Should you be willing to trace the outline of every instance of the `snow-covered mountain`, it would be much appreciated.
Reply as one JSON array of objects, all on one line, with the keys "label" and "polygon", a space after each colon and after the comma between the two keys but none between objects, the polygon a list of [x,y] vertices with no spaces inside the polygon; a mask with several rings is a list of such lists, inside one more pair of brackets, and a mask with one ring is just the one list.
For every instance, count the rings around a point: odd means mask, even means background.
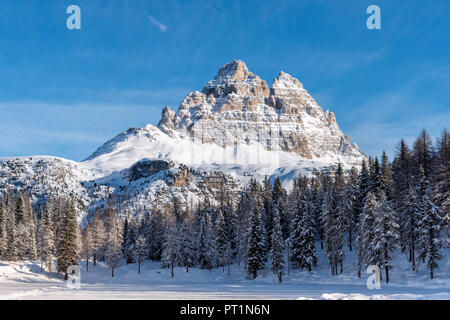
[{"label": "snow-covered mountain", "polygon": [[341,132],[331,111],[324,111],[309,94],[298,80],[283,72],[275,79],[271,88],[267,86],[266,82],[248,70],[244,62],[236,60],[223,66],[214,79],[208,82],[201,92],[197,91],[190,93],[184,98],[176,112],[169,107],[165,107],[157,127],[150,124],[143,128],[133,128],[120,134],[106,143],[92,154],[84,163],[99,175],[107,174],[131,165],[142,158],[153,158],[177,161],[196,168],[222,170],[230,173],[240,180],[255,173],[260,177],[266,175],[283,175],[296,174],[341,163],[348,168],[352,165],[359,165],[364,156],[356,144],[352,144],[349,138]]},{"label": "snow-covered mountain", "polygon": [[[136,203],[144,195],[149,202],[157,191],[155,186],[168,187],[172,194],[192,194],[194,199],[214,195],[215,190],[202,190],[200,185],[209,184],[211,176],[219,175],[227,177],[227,186],[230,192],[253,177],[261,179],[266,175],[272,178],[280,176],[288,188],[291,178],[334,166],[340,161],[347,169],[354,165],[359,165],[365,156],[341,131],[332,112],[323,110],[296,79],[283,71],[274,80],[271,88],[258,76],[249,71],[244,62],[236,60],[223,66],[214,79],[208,82],[201,92],[195,91],[185,97],[176,112],[169,107],[163,109],[161,119],[156,127],[150,124],[142,128],[132,128],[108,141],[84,161],[78,162],[57,158],[46,157],[8,158],[0,159],[0,191],[24,189],[29,190],[35,202],[51,194],[76,195],[86,206],[86,210],[101,203],[102,199],[126,191]],[[191,176],[181,184],[171,183],[173,176],[185,171]],[[145,174],[136,176],[136,168],[142,169]]]}]

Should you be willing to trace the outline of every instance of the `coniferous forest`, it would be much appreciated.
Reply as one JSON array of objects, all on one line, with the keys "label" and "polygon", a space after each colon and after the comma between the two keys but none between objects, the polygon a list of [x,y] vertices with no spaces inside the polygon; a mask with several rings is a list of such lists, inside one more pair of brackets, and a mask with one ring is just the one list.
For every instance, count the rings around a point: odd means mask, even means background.
[{"label": "coniferous forest", "polygon": [[403,139],[398,144],[392,160],[385,154],[363,161],[360,167],[345,171],[340,164],[331,170],[318,172],[312,177],[299,177],[295,179],[292,190],[285,190],[279,177],[271,182],[267,177],[262,183],[253,179],[241,192],[238,199],[224,188],[214,205],[210,199],[188,206],[177,198],[162,208],[153,208],[136,216],[121,211],[120,205],[111,201],[108,206],[97,209],[81,227],[78,222],[74,199],[67,197],[50,197],[36,209],[31,204],[30,197],[26,190],[17,193],[9,192],[0,200],[0,259],[10,261],[39,260],[43,270],[59,272],[67,278],[67,267],[78,264],[87,269],[101,260],[111,268],[112,277],[116,268],[123,264],[136,263],[136,272],[141,272],[141,263],[149,259],[160,262],[162,267],[170,269],[173,277],[175,267],[208,269],[221,268],[226,274],[231,264],[239,263],[251,279],[257,278],[261,269],[272,269],[281,283],[290,268],[311,271],[318,266],[317,250],[325,250],[331,275],[342,274],[346,259],[344,251],[356,251],[357,267],[354,272],[360,277],[369,265],[378,265],[382,271],[383,281],[389,283],[389,271],[396,267],[393,263],[393,255],[400,254],[406,255],[413,273],[419,266],[427,268],[430,278],[434,278],[434,272],[443,262],[442,251],[449,246],[450,202],[450,136],[446,129],[434,142],[424,129],[410,147]]}]

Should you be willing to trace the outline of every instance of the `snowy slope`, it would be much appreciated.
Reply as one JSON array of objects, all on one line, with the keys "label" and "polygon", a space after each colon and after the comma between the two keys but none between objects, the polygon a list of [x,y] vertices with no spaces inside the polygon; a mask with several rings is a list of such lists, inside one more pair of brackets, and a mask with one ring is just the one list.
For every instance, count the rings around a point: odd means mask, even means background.
[{"label": "snowy slope", "polygon": [[387,285],[383,282],[380,290],[369,290],[366,286],[367,274],[363,274],[360,280],[356,275],[356,265],[346,261],[356,261],[353,252],[346,252],[347,258],[344,263],[344,274],[333,277],[330,273],[324,251],[318,250],[319,267],[311,272],[293,270],[290,276],[285,273],[283,283],[279,284],[275,275],[267,268],[261,272],[257,279],[253,280],[248,279],[240,266],[236,264],[231,266],[229,275],[220,268],[211,271],[191,268],[187,274],[183,268],[175,268],[175,277],[171,278],[169,269],[162,269],[159,262],[146,261],[142,265],[142,273],[137,275],[137,264],[124,264],[115,271],[115,277],[111,279],[111,270],[101,262],[94,268],[91,262],[88,273],[84,269],[84,262],[81,263],[81,290],[69,290],[59,276],[54,273],[50,279],[46,272],[41,273],[38,265],[32,261],[21,266],[20,264],[0,261],[0,299],[68,299],[72,300],[83,299],[241,299],[296,299],[300,300],[311,299],[337,300],[432,299],[450,299],[450,279],[448,275],[450,271],[449,250],[447,249],[441,262],[441,268],[437,270],[436,279],[430,280],[426,269],[421,267],[417,273],[412,270],[404,255],[397,254],[395,258],[395,267],[391,272],[391,282]]},{"label": "snowy slope", "polygon": [[82,165],[73,161],[55,157],[43,156],[36,156],[32,157],[6,158],[0,158],[0,195],[6,194],[10,191],[14,192],[27,190],[36,209],[37,202],[45,203],[45,200],[51,195],[55,197],[62,196],[69,196],[76,200],[76,205],[80,214],[84,213],[91,200],[82,182],[93,179],[92,171],[84,169]]},{"label": "snowy slope", "polygon": [[237,179],[245,183],[253,176],[261,180],[265,175],[272,176],[280,176],[287,179],[303,174],[309,175],[311,172],[326,168],[340,161],[348,168],[348,157],[341,155],[334,158],[328,157],[305,159],[293,153],[284,151],[268,151],[261,145],[255,142],[233,146],[221,147],[213,143],[202,144],[177,135],[171,137],[152,125],[148,125],[144,128],[130,130],[109,141],[92,156],[79,165],[90,171],[97,177],[102,177],[131,166],[138,161],[145,158],[175,161],[200,170],[213,170],[222,171],[230,174]]}]

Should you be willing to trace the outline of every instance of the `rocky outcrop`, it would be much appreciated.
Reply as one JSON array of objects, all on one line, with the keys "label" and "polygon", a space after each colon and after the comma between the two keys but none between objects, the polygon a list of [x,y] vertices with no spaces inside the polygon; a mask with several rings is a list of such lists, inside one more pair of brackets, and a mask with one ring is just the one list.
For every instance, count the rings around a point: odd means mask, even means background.
[{"label": "rocky outcrop", "polygon": [[129,175],[128,177],[130,181],[136,181],[143,178],[147,178],[161,171],[167,170],[173,166],[173,164],[167,161],[159,160],[143,159],[134,164],[129,170]]},{"label": "rocky outcrop", "polygon": [[163,107],[161,119],[158,124],[158,127],[163,131],[167,133],[171,134],[173,129],[174,129],[174,118],[175,114],[173,110],[171,110],[170,106]]}]

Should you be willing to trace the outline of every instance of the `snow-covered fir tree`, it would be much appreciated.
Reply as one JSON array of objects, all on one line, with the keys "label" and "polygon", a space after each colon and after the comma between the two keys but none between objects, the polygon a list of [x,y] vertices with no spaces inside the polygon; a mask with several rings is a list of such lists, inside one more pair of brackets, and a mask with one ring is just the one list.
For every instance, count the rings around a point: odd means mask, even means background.
[{"label": "snow-covered fir tree", "polygon": [[225,221],[223,215],[221,211],[219,211],[219,212],[216,219],[216,242],[215,240],[217,255],[217,264],[220,268],[221,266],[224,272],[224,268],[228,261],[227,256],[227,250],[229,243],[226,232],[226,228]]},{"label": "snow-covered fir tree", "polygon": [[3,202],[3,199],[0,199],[0,258],[6,257],[5,256],[7,249],[7,238],[6,219],[7,219],[6,212],[6,207]]},{"label": "snow-covered fir tree", "polygon": [[128,264],[136,262],[135,261],[133,252],[134,248],[137,238],[138,234],[137,233],[137,221],[133,218],[131,218],[128,222],[127,224],[128,228],[126,234],[126,238],[124,238],[124,243],[123,247],[124,257],[126,260],[127,265]]},{"label": "snow-covered fir tree", "polygon": [[302,260],[300,268],[305,269],[308,271],[312,271],[312,268],[316,267],[318,261],[316,252],[315,239],[314,223],[312,215],[310,209],[310,202],[309,199],[306,203],[306,207],[304,213],[301,218],[301,222],[300,239],[300,245],[302,252]]},{"label": "snow-covered fir tree", "polygon": [[430,273],[430,278],[433,279],[434,275],[434,270],[439,267],[438,262],[442,257],[439,251],[442,245],[440,235],[442,223],[442,218],[439,212],[438,206],[434,203],[431,190],[428,179],[425,175],[424,169],[420,166],[420,185],[418,193],[418,205],[420,214],[417,224],[418,258],[424,261]]},{"label": "snow-covered fir tree", "polygon": [[162,264],[163,268],[171,268],[171,276],[174,277],[174,269],[177,257],[176,247],[177,241],[177,231],[175,219],[174,217],[167,217],[165,230],[164,235],[164,241],[162,251],[162,258],[161,256]]},{"label": "snow-covered fir tree", "polygon": [[360,242],[361,247],[360,249],[362,256],[362,261],[363,265],[367,266],[372,265],[376,265],[378,261],[377,249],[373,246],[375,218],[376,218],[379,205],[376,197],[370,190],[366,197],[365,204],[363,209],[361,218],[360,222],[359,231],[361,239]]},{"label": "snow-covered fir tree", "polygon": [[399,237],[398,232],[399,225],[397,223],[395,214],[392,209],[383,190],[381,190],[378,195],[377,208],[375,214],[375,218],[373,222],[373,238],[370,244],[371,250],[366,250],[369,252],[373,252],[377,253],[372,262],[379,266],[381,269],[385,271],[385,277],[386,283],[389,283],[389,271],[392,267],[393,252],[397,244],[397,241]]},{"label": "snow-covered fir tree", "polygon": [[215,263],[216,254],[215,253],[215,236],[211,219],[210,212],[210,206],[207,200],[198,211],[197,216],[197,220],[198,228],[197,226],[196,254],[196,258],[197,264],[200,268],[205,269],[212,269]]},{"label": "snow-covered fir tree", "polygon": [[418,221],[420,218],[420,212],[417,194],[416,190],[410,186],[408,190],[406,201],[402,207],[401,211],[405,216],[400,220],[401,230],[401,236],[404,243],[405,248],[408,252],[409,260],[412,264],[412,270],[416,270],[416,258],[418,230]]},{"label": "snow-covered fir tree", "polygon": [[151,213],[149,218],[144,226],[144,232],[146,239],[147,247],[147,251],[150,259],[155,260],[161,260],[162,249],[164,238],[164,232],[165,230],[164,225],[163,216],[160,210],[155,210],[151,212]]},{"label": "snow-covered fir tree", "polygon": [[250,276],[251,274],[254,280],[258,276],[258,271],[264,269],[265,259],[265,247],[266,247],[264,235],[265,235],[264,224],[261,213],[257,205],[253,205],[253,209],[250,214],[249,219],[248,239],[247,258],[247,271]]},{"label": "snow-covered fir tree", "polygon": [[324,227],[324,237],[326,248],[326,253],[329,260],[332,275],[336,275],[343,272],[344,246],[344,235],[345,227],[344,223],[345,219],[344,211],[343,196],[344,189],[343,168],[339,163],[335,176],[334,182],[323,202],[322,219]]},{"label": "snow-covered fir tree", "polygon": [[16,243],[17,239],[16,236],[17,232],[17,228],[15,215],[15,211],[13,208],[13,200],[9,194],[5,200],[5,204],[4,211],[6,218],[6,250],[4,254],[4,258],[9,261],[16,261],[18,258],[18,251]]},{"label": "snow-covered fir tree", "polygon": [[285,264],[284,261],[283,251],[284,247],[283,235],[281,226],[281,222],[280,215],[277,208],[275,212],[273,226],[273,231],[271,237],[271,249],[270,254],[271,264],[271,268],[274,273],[277,274],[278,280],[281,284],[282,280],[282,276]]},{"label": "snow-covered fir tree", "polygon": [[391,185],[392,187],[391,178],[392,180],[391,173],[391,165],[389,161],[388,157],[385,151],[383,151],[381,161],[381,165],[382,185],[382,189],[384,193],[385,193],[388,200],[392,199],[391,198]]},{"label": "snow-covered fir tree", "polygon": [[190,213],[186,213],[178,233],[177,246],[179,265],[185,267],[186,272],[189,272],[189,268],[194,266],[195,262],[195,249],[193,236],[194,234],[192,231],[193,218]]},{"label": "snow-covered fir tree", "polygon": [[348,246],[349,250],[352,252],[357,232],[357,226],[361,210],[361,206],[359,196],[359,184],[358,186],[359,179],[357,169],[354,167],[352,167],[349,176],[349,180],[345,187],[344,196],[342,200],[343,201],[344,215],[344,223],[347,234]]},{"label": "snow-covered fir tree", "polygon": [[292,230],[291,234],[289,238],[290,245],[290,254],[289,258],[294,268],[302,268],[303,266],[304,251],[303,251],[301,234],[303,226],[302,225],[303,216],[306,212],[306,206],[305,199],[299,194],[297,194],[295,205],[293,209],[293,215]]},{"label": "snow-covered fir tree", "polygon": [[[267,236],[267,239],[271,239],[271,236],[273,227],[274,217],[273,218],[274,208],[272,186],[267,176],[266,175],[263,184],[263,195],[262,193],[263,201],[263,219],[265,224],[265,228]],[[268,240],[266,251],[270,251],[271,244]]]},{"label": "snow-covered fir tree", "polygon": [[63,273],[66,281],[68,277],[67,271],[68,267],[74,265],[78,265],[79,254],[78,241],[78,228],[79,228],[74,204],[72,200],[68,200],[66,206],[64,210],[64,216],[61,227],[60,238],[57,245],[57,271]]},{"label": "snow-covered fir tree", "polygon": [[25,206],[24,195],[20,192],[15,200],[15,238],[16,238],[15,242],[17,253],[19,260],[26,258],[26,254],[28,250],[29,240],[29,231],[30,227],[28,219],[27,220],[28,214],[24,211],[26,210]]},{"label": "snow-covered fir tree", "polygon": [[444,246],[450,247],[450,233],[449,235],[450,228],[450,134],[445,128],[437,140],[436,150],[437,148],[435,166],[433,172],[433,179],[434,183],[429,186],[433,189],[434,198],[433,199],[435,203],[439,208],[442,218],[444,242]]}]

